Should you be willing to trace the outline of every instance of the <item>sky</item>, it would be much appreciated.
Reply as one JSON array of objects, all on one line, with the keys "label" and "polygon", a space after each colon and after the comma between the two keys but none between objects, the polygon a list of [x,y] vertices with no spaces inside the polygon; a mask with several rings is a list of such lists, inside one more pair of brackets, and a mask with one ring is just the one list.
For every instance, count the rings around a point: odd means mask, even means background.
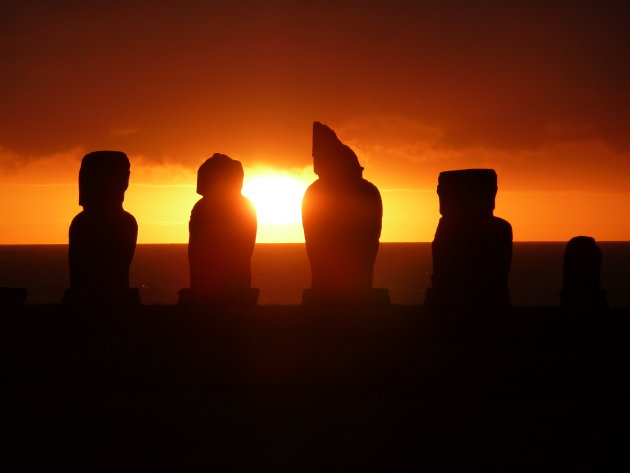
[{"label": "sky", "polygon": [[[216,151],[242,161],[248,182],[264,176],[285,176],[306,185],[312,182],[311,125],[316,120],[328,124],[357,154],[365,169],[364,176],[381,190],[384,206],[382,241],[431,241],[439,218],[436,184],[439,171],[480,167],[496,169],[500,180],[495,214],[513,223],[515,241],[564,240],[583,234],[602,240],[630,240],[630,185],[630,33],[627,2],[381,1],[296,2],[291,1],[21,1],[0,0],[0,244],[65,243],[70,219],[79,212],[77,178],[81,157],[92,150],[123,150],[131,159],[131,176],[124,207],[139,220],[139,243],[186,242],[190,210],[199,196],[195,194],[196,169]],[[300,221],[277,223],[261,221],[258,241],[304,241]]]}]

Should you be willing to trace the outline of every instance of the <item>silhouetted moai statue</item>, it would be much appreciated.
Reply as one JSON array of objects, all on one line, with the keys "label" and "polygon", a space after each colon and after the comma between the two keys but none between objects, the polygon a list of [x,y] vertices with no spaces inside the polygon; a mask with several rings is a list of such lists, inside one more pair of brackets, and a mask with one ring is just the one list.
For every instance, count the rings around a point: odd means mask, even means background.
[{"label": "silhouetted moai statue", "polygon": [[312,289],[304,291],[304,302],[368,302],[372,300],[388,303],[388,295],[385,289],[376,290],[372,289],[374,266],[378,250],[382,218],[382,201],[378,189],[362,177],[363,170],[355,153],[338,139],[334,131],[321,123],[315,122],[313,126],[313,145],[314,171],[320,178],[309,186],[303,198],[302,215],[307,254],[310,262],[312,275]]},{"label": "silhouetted moai statue", "polygon": [[212,157],[205,161],[198,170],[197,191],[202,197],[192,209],[189,226],[190,231],[188,252],[191,289],[180,291],[180,303],[225,304],[256,304],[259,290],[251,288],[251,259],[255,245],[257,230],[257,220],[256,211],[250,200],[241,194],[244,176],[243,168],[240,162],[222,154],[215,153]]},{"label": "silhouetted moai statue", "polygon": [[432,246],[433,262],[432,289],[427,292],[426,305],[440,309],[455,310],[495,310],[509,307],[508,275],[511,263],[512,245],[512,228],[508,222],[493,215],[497,185],[497,176],[493,169],[470,169],[442,172],[439,176],[437,192],[439,197],[441,218],[438,225]]},{"label": "silhouetted moai statue", "polygon": [[123,209],[124,195],[129,183],[130,163],[125,153],[117,151],[96,151],[88,154],[83,158],[79,174],[79,204],[84,208],[72,221],[69,231],[69,260],[71,289],[65,292],[64,302],[71,303],[110,304],[136,304],[140,303],[137,289],[129,289],[129,268],[135,251],[138,227],[135,218]]},{"label": "silhouetted moai statue", "polygon": [[597,312],[608,308],[606,293],[601,289],[600,276],[602,260],[602,254],[593,237],[578,236],[571,239],[567,244],[564,255],[563,278],[563,288],[561,292],[561,306],[573,312]]}]

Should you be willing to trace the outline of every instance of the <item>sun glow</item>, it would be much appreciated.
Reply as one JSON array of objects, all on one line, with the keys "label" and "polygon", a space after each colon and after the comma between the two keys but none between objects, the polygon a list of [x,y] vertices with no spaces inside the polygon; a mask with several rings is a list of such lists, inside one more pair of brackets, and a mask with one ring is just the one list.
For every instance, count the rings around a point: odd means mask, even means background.
[{"label": "sun glow", "polygon": [[251,200],[256,208],[259,223],[274,224],[291,224],[301,222],[301,204],[304,193],[308,185],[303,180],[288,174],[267,172],[245,179],[242,193]]}]

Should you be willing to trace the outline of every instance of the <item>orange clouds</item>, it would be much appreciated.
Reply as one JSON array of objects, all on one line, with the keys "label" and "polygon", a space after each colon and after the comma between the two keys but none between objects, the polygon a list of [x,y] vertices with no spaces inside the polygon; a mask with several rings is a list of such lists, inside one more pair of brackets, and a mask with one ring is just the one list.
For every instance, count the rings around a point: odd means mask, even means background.
[{"label": "orange clouds", "polygon": [[[391,2],[341,1],[333,3],[241,2],[97,2],[92,0],[57,2],[8,0],[0,8],[0,54],[3,66],[0,91],[0,163],[3,198],[12,193],[21,197],[9,200],[16,209],[2,211],[5,241],[36,239],[32,230],[15,233],[6,222],[27,226],[47,219],[44,241],[64,241],[61,222],[75,210],[75,196],[68,190],[54,195],[26,190],[30,184],[75,184],[78,161],[84,152],[101,149],[124,150],[132,160],[132,180],[127,205],[138,208],[148,230],[144,239],[181,238],[180,226],[188,216],[176,217],[175,201],[185,209],[191,200],[173,186],[188,185],[199,163],[216,151],[241,159],[246,169],[264,165],[281,170],[310,166],[310,126],[315,119],[329,124],[357,151],[369,180],[382,187],[385,203],[384,238],[395,240],[431,239],[435,221],[431,194],[441,170],[474,167],[494,167],[499,173],[500,192],[516,192],[534,207],[528,209],[514,196],[504,216],[514,210],[516,237],[519,220],[527,230],[521,238],[558,239],[592,217],[611,239],[630,238],[630,232],[620,223],[630,161],[630,31],[627,27],[628,7],[623,3],[529,2]],[[557,213],[573,205],[570,199],[541,197],[570,192],[591,196],[581,204],[589,214],[565,212],[572,219],[545,228],[532,222],[551,208]],[[35,201],[24,207],[28,194],[59,205],[65,210],[40,216]],[[596,209],[617,208],[615,215]]]}]

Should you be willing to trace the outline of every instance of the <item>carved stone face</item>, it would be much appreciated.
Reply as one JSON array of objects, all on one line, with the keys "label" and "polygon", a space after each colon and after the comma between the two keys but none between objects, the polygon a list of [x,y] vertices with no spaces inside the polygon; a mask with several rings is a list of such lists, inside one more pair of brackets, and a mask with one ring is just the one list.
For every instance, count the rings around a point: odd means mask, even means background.
[{"label": "carved stone face", "polygon": [[313,127],[313,144],[312,151],[314,167],[314,172],[321,178],[332,181],[336,180],[340,181],[350,179],[360,178],[362,174],[363,169],[360,165],[357,157],[353,150],[340,141],[333,130],[326,126],[318,122],[314,122]]},{"label": "carved stone face", "polygon": [[198,171],[197,186],[197,193],[205,197],[212,194],[232,193],[239,194],[243,186],[244,172],[241,162],[233,159],[223,154],[215,153],[212,157],[206,160],[200,167]]},{"label": "carved stone face", "polygon": [[497,191],[497,176],[495,171],[491,169],[468,169],[442,172],[439,176],[437,192],[440,200],[440,213],[446,217],[456,217],[466,215],[481,215],[485,214],[492,215],[495,205],[495,199]]},{"label": "carved stone face", "polygon": [[85,208],[105,208],[121,206],[124,199],[124,193],[128,187],[130,171],[130,165],[129,160],[125,153],[118,151],[98,151],[87,154],[83,159],[79,173],[79,204]]},{"label": "carved stone face", "polygon": [[564,259],[565,272],[570,274],[574,278],[578,278],[583,274],[599,276],[602,262],[602,253],[594,238],[586,236],[578,236],[571,239],[568,243],[565,250]]}]

